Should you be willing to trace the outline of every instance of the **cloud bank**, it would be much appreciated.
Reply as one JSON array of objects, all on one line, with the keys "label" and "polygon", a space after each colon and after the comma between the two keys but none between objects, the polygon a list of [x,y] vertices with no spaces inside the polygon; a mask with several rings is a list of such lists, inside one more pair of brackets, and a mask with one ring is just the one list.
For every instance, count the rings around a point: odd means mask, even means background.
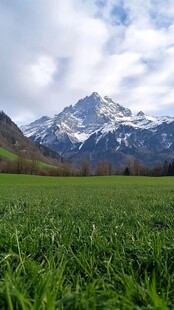
[{"label": "cloud bank", "polygon": [[142,111],[158,115],[167,114],[174,115],[174,91],[173,86],[174,68],[173,64],[174,56],[174,11],[173,0],[68,0],[64,1],[54,0],[20,0],[12,1],[0,1],[0,95],[0,109],[5,111],[19,124],[27,123],[43,115],[52,115],[59,112],[66,106],[74,103],[79,99],[95,91],[103,95],[108,95],[117,102],[131,109],[135,112]]}]

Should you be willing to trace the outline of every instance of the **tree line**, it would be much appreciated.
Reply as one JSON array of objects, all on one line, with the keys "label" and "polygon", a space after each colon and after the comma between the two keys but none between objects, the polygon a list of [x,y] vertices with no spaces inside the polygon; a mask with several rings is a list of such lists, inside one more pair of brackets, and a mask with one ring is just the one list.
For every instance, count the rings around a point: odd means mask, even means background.
[{"label": "tree line", "polygon": [[82,163],[81,170],[81,174],[85,176],[93,174],[94,175],[102,176],[107,175],[123,175],[130,176],[128,175],[135,176],[174,176],[174,159],[170,162],[164,161],[163,163],[159,163],[153,166],[147,166],[137,159],[129,158],[124,164],[113,166],[111,162],[107,160],[105,160],[97,162],[95,170],[91,170],[90,166],[90,162],[86,160]]},{"label": "tree line", "polygon": [[37,157],[37,154],[33,153],[33,155],[28,157],[26,153],[21,151],[18,155],[16,159],[17,160],[10,160],[0,156],[0,173],[19,174],[43,175],[48,176],[70,176],[77,175],[77,169],[73,166],[68,163],[68,162],[56,164],[55,163],[51,164],[53,165],[40,162]]},{"label": "tree line", "polygon": [[35,154],[28,159],[25,153],[20,152],[16,160],[8,160],[0,156],[0,173],[26,174],[42,175],[59,176],[107,176],[111,175],[142,176],[174,176],[174,159],[170,162],[165,161],[156,165],[152,167],[145,166],[142,162],[136,159],[130,158],[123,164],[114,166],[111,161],[107,160],[102,160],[97,162],[95,167],[90,164],[90,161],[86,160],[83,160],[80,165],[76,166],[71,163],[65,162],[59,164],[54,166],[46,166],[41,165]]}]

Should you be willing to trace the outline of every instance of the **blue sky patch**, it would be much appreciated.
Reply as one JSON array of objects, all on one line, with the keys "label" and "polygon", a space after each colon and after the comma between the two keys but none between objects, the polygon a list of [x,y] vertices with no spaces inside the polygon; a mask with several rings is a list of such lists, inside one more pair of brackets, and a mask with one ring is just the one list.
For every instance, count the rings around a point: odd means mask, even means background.
[{"label": "blue sky patch", "polygon": [[122,2],[120,4],[116,5],[112,8],[111,15],[112,19],[114,19],[116,24],[120,24],[127,25],[129,24],[129,16],[127,10],[124,9]]}]

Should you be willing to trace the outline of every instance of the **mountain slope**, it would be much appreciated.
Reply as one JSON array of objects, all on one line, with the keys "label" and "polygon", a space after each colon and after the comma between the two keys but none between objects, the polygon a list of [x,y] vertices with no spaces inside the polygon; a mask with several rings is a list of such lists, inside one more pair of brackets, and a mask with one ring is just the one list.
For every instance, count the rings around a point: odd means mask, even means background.
[{"label": "mountain slope", "polygon": [[33,154],[40,160],[44,162],[51,163],[55,162],[53,163],[60,162],[61,160],[61,156],[56,153],[50,150],[46,147],[42,145],[43,146],[40,146],[23,135],[22,131],[18,128],[16,124],[3,112],[1,110],[0,115],[0,146],[9,151],[17,155],[22,151],[26,150],[25,151],[28,157],[33,157]]},{"label": "mountain slope", "polygon": [[13,153],[9,151],[8,151],[5,149],[1,147],[0,148],[0,157],[7,158],[11,160],[16,160],[17,159],[17,155],[16,155]]},{"label": "mountain slope", "polygon": [[147,164],[153,164],[164,159],[173,157],[174,153],[174,118],[168,117],[155,117],[146,115],[141,111],[135,116],[130,110],[114,102],[108,96],[102,97],[95,92],[90,95],[80,100],[73,106],[66,107],[63,111],[52,118],[45,116],[28,125],[21,128],[25,135],[33,140],[49,147],[55,151],[72,160],[79,162],[86,158],[94,164],[99,160],[108,159],[115,163],[120,163],[126,160],[127,156],[132,156],[143,161]]}]

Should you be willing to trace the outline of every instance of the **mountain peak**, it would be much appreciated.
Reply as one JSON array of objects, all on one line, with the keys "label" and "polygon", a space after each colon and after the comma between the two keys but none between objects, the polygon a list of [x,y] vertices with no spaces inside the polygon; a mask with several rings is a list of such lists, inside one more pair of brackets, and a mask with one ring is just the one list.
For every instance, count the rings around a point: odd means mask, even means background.
[{"label": "mountain peak", "polygon": [[174,130],[174,118],[146,116],[141,110],[137,115],[132,114],[131,110],[115,102],[108,96],[101,96],[96,92],[79,100],[75,105],[67,107],[60,113],[51,118],[44,117],[34,123],[22,128],[26,136],[49,147],[70,159],[78,162],[88,156],[93,163],[101,159],[109,159],[114,162],[119,163],[123,160],[127,159],[127,155],[134,156],[140,160],[148,160],[149,156],[144,156],[144,154],[154,154],[152,160],[158,160],[155,154],[159,156],[157,150],[161,152],[166,149],[166,154],[171,151],[174,152],[173,134]]},{"label": "mountain peak", "polygon": [[89,97],[97,97],[101,98],[101,97],[97,92],[93,92]]},{"label": "mountain peak", "polygon": [[109,96],[105,95],[104,97],[100,96],[97,92],[93,92],[89,97],[86,98],[91,98],[98,101],[98,100],[102,102],[105,101],[103,102],[114,103],[113,101]]},{"label": "mountain peak", "polygon": [[[102,118],[102,122],[107,122],[110,120],[114,121],[118,117],[127,117],[132,116],[132,112],[128,109],[116,103],[108,96],[104,96],[104,97],[100,96],[97,92],[93,92],[90,96],[86,96],[85,98],[81,99],[77,102],[73,108],[75,115],[79,117],[79,116],[84,120],[85,119],[85,125],[87,120],[88,123],[94,122],[98,122],[98,120]],[[98,118],[94,118],[94,114],[96,117]]]},{"label": "mountain peak", "polygon": [[90,95],[85,97],[86,98],[84,98],[80,100],[89,102],[89,104],[93,104],[91,103],[96,104],[97,104],[97,103],[102,101],[102,97],[96,92],[94,92]]},{"label": "mountain peak", "polygon": [[145,115],[145,113],[141,111],[140,110],[137,114],[138,117],[144,117]]}]

